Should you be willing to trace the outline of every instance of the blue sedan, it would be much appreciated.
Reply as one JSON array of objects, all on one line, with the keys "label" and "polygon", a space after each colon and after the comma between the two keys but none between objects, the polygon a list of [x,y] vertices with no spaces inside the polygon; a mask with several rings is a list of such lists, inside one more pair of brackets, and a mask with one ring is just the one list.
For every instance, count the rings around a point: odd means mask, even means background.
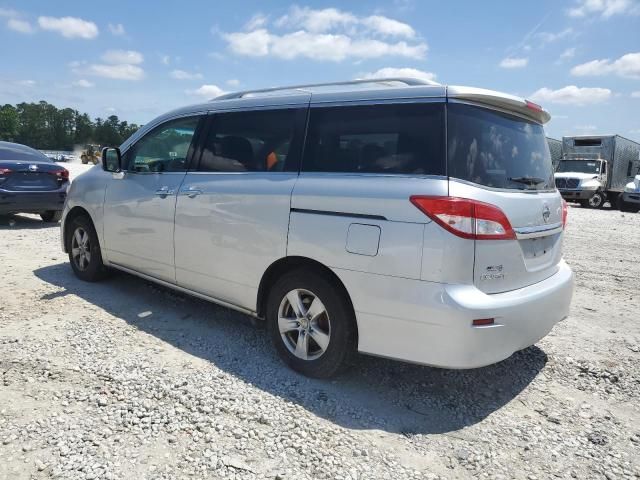
[{"label": "blue sedan", "polygon": [[56,222],[60,220],[69,183],[69,172],[38,151],[24,145],[0,141],[0,215],[14,213],[32,213],[39,214],[44,222]]}]

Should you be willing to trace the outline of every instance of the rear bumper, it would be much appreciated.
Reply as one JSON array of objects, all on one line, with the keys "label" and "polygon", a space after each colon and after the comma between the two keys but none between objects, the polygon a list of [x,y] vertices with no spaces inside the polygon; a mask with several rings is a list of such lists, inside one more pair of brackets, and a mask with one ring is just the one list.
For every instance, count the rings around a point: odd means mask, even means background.
[{"label": "rear bumper", "polygon": [[[450,285],[342,271],[335,271],[351,293],[358,323],[359,347],[360,352],[439,367],[462,369],[479,367],[495,363],[507,358],[517,351],[534,344],[549,333],[553,326],[568,315],[573,291],[574,279],[572,271],[563,261],[554,275],[534,285],[504,293],[487,295],[471,285]],[[472,320],[494,317],[495,325],[473,328]]]},{"label": "rear bumper", "polygon": [[562,197],[566,200],[586,200],[592,197],[596,192],[596,190],[559,190]]},{"label": "rear bumper", "polygon": [[0,214],[15,213],[37,213],[49,210],[62,210],[65,202],[67,188],[68,184],[65,184],[57,190],[37,192],[25,192],[9,191],[0,189]]},{"label": "rear bumper", "polygon": [[630,203],[640,205],[640,193],[633,193],[625,192],[622,194],[622,198],[625,203]]}]

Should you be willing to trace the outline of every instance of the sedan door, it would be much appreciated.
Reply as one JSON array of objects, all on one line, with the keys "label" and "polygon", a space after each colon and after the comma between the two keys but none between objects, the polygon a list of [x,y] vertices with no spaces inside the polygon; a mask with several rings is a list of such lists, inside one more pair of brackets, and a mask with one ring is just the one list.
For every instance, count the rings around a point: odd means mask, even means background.
[{"label": "sedan door", "polygon": [[123,157],[124,172],[114,175],[107,185],[104,208],[104,248],[108,262],[175,284],[174,243],[174,218],[177,193],[183,181],[193,149],[192,144],[201,116],[191,116],[168,121],[153,129],[134,144]]},{"label": "sedan door", "polygon": [[218,113],[213,115],[211,131],[204,136],[202,155],[197,170],[188,172],[177,199],[175,240],[176,275],[178,285],[249,310],[255,310],[258,287],[263,274],[272,263],[286,255],[291,193],[297,179],[304,124],[307,108],[305,103],[304,107]]}]

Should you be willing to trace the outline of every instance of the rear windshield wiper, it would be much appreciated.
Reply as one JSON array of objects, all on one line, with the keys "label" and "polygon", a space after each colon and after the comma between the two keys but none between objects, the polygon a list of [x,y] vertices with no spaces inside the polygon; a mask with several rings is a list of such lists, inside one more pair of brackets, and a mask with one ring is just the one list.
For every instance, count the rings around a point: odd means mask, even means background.
[{"label": "rear windshield wiper", "polygon": [[509,177],[508,180],[517,183],[522,183],[522,184],[534,186],[545,182],[546,180],[542,178],[538,177],[522,176],[518,177]]}]

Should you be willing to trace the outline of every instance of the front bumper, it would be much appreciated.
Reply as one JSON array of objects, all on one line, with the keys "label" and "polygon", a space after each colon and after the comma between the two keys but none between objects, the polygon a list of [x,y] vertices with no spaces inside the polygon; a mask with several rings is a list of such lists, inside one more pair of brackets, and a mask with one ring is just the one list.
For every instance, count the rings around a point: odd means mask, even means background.
[{"label": "front bumper", "polygon": [[[485,294],[472,285],[451,285],[336,270],[351,295],[357,319],[359,341],[358,348],[360,352],[439,367],[461,369],[481,367],[504,360],[517,351],[532,345],[548,334],[554,325],[568,316],[574,285],[574,275],[564,260],[554,275],[538,283],[516,290],[499,294]],[[494,317],[495,325],[474,327],[472,320]]]},{"label": "front bumper", "polygon": [[625,203],[629,203],[636,204],[640,205],[640,191],[639,193],[631,192],[625,192],[622,194],[622,198]]},{"label": "front bumper", "polygon": [[587,190],[573,189],[571,190],[559,190],[560,194],[564,199],[569,201],[574,200],[572,201],[579,200],[586,200],[592,197],[596,192],[596,190]]},{"label": "front bumper", "polygon": [[0,214],[17,213],[38,213],[50,210],[63,210],[68,184],[66,183],[58,189],[38,192],[20,191],[11,191],[0,189]]}]

